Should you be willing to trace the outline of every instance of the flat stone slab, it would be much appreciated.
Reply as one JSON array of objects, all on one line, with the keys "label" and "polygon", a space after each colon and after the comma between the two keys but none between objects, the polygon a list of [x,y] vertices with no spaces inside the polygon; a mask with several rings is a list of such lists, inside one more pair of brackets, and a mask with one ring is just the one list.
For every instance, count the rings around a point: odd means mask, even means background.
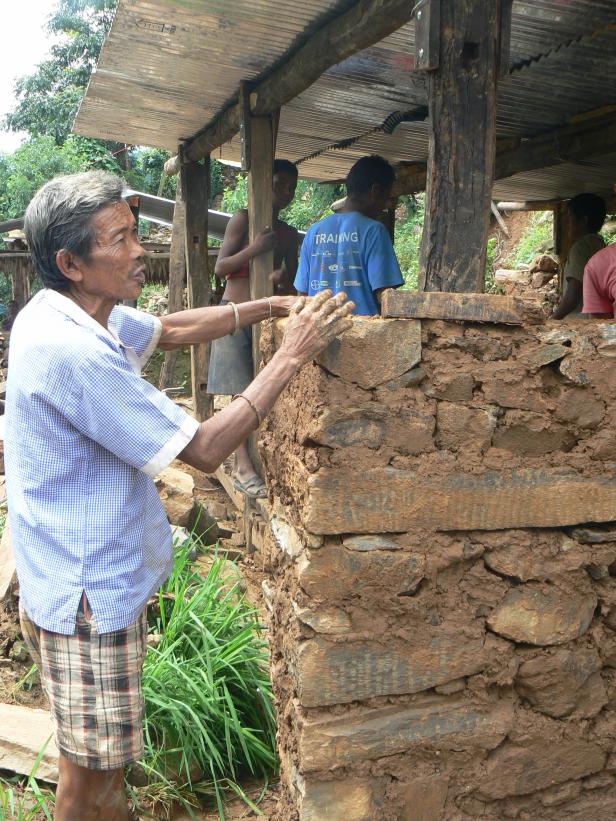
[{"label": "flat stone slab", "polygon": [[46,744],[47,746],[35,774],[36,779],[57,783],[58,777],[58,752],[53,735],[53,728],[51,716],[47,711],[29,708],[19,705],[0,704],[0,768],[24,775],[30,775],[40,751]]},{"label": "flat stone slab", "polygon": [[[370,389],[399,377],[415,367],[421,361],[421,323],[393,320],[379,320],[363,317],[354,317],[352,327],[339,339],[334,340],[316,359],[317,363],[344,381],[358,384],[361,388]],[[383,357],[382,352],[387,350],[387,356]]]},{"label": "flat stone slab", "polygon": [[541,646],[561,644],[583,635],[590,625],[597,603],[597,597],[591,592],[586,593],[558,588],[550,585],[526,584],[509,590],[504,599],[488,619],[488,625],[494,632],[516,642]]},{"label": "flat stone slab", "polygon": [[410,749],[427,745],[441,750],[494,749],[501,743],[511,729],[513,721],[512,704],[504,701],[484,704],[476,704],[467,700],[438,697],[428,697],[408,707],[389,706],[352,712],[342,717],[313,721],[302,715],[299,749],[300,773],[331,770],[406,752]]},{"label": "flat stone slab", "polygon": [[300,703],[305,707],[325,706],[352,702],[385,695],[417,693],[462,677],[480,672],[488,662],[482,637],[464,638],[456,632],[422,636],[411,646],[386,647],[375,641],[363,641],[336,643],[317,638],[302,643],[296,667],[296,677]]}]

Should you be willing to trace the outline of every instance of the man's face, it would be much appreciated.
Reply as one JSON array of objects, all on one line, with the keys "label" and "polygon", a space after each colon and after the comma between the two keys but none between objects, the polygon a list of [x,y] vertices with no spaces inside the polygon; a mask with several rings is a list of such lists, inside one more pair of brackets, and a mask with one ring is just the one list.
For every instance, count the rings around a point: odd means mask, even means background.
[{"label": "man's face", "polygon": [[282,210],[290,204],[294,196],[297,184],[297,176],[284,171],[276,173],[273,177],[273,207]]},{"label": "man's face", "polygon": [[145,280],[144,251],[137,238],[137,229],[134,218],[127,204],[123,201],[109,204],[100,209],[93,217],[91,223],[95,236],[89,258],[80,260],[80,269],[83,278],[81,285],[84,291],[94,296],[112,300],[136,299],[140,294]]},{"label": "man's face", "polygon": [[391,197],[392,186],[388,186],[384,188],[375,183],[372,187],[370,192],[371,200],[371,208],[374,218],[376,218],[384,211],[388,204]]}]

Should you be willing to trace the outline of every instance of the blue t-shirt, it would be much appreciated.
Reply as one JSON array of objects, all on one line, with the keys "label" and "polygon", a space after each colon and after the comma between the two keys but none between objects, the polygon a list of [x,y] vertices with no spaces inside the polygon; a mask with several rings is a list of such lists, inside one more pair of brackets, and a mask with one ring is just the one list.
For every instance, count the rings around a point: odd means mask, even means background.
[{"label": "blue t-shirt", "polygon": [[374,291],[383,288],[400,286],[404,282],[389,235],[385,227],[379,222],[354,211],[327,216],[309,229],[302,244],[299,265],[294,284],[297,290],[312,296],[329,287],[335,294],[343,290],[355,304],[354,314],[375,316],[380,310]]}]

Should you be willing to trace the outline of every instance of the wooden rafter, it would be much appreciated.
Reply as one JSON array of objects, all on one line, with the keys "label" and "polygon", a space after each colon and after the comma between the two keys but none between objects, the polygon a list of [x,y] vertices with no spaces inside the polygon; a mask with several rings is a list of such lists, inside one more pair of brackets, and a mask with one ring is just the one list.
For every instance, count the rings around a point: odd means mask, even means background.
[{"label": "wooden rafter", "polygon": [[[328,69],[354,54],[380,41],[401,27],[410,20],[413,4],[407,0],[361,0],[348,11],[323,26],[283,63],[273,68],[262,81],[255,85],[250,95],[250,109],[253,116],[262,116],[271,114],[307,89]],[[200,134],[185,144],[184,157],[187,162],[199,160],[230,139],[238,132],[240,125],[240,105],[239,98],[207,124]],[[167,175],[176,174],[180,166],[179,157],[173,157],[164,165]]]},{"label": "wooden rafter", "polygon": [[[520,173],[568,162],[576,162],[594,156],[614,151],[616,144],[616,114],[612,113],[605,115],[569,124],[529,139],[512,146],[510,142],[498,143],[495,167],[495,179],[499,180]],[[426,164],[418,162],[400,164],[397,169],[397,178],[394,191],[396,196],[424,190],[426,182]]]}]

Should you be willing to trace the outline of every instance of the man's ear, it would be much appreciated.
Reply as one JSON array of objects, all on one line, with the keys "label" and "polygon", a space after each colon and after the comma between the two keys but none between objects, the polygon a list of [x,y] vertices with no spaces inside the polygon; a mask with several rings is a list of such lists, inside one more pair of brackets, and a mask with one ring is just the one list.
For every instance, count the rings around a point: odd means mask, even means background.
[{"label": "man's ear", "polygon": [[67,249],[61,249],[56,254],[56,263],[60,271],[65,277],[74,282],[81,282],[83,279],[80,263],[80,258]]}]

